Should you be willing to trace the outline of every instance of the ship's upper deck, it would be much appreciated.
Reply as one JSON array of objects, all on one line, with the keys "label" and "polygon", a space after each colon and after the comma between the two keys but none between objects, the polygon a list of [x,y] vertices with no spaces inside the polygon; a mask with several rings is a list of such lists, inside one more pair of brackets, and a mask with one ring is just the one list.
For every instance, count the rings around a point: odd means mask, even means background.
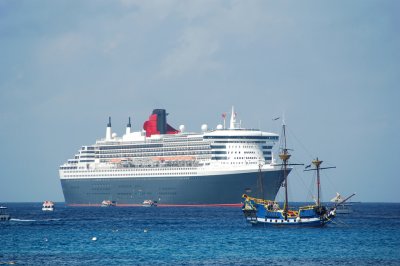
[{"label": "ship's upper deck", "polygon": [[230,127],[226,128],[218,124],[217,129],[209,130],[207,126],[203,124],[201,133],[185,132],[183,125],[178,132],[168,125],[171,133],[159,134],[154,134],[159,131],[153,128],[152,135],[145,131],[131,132],[130,121],[127,126],[125,134],[119,137],[111,131],[111,118],[107,126],[106,138],[98,140],[94,145],[87,146],[83,146],[75,156],[59,168],[61,169],[73,169],[79,165],[103,165],[111,164],[115,166],[116,161],[123,162],[129,161],[133,163],[138,162],[142,165],[145,160],[152,162],[159,160],[178,161],[193,161],[195,165],[218,165],[223,166],[258,165],[261,160],[263,164],[269,164],[273,161],[272,149],[280,137],[276,133],[265,132],[255,129],[247,129],[241,128],[240,124],[236,123],[236,114],[232,112]]}]

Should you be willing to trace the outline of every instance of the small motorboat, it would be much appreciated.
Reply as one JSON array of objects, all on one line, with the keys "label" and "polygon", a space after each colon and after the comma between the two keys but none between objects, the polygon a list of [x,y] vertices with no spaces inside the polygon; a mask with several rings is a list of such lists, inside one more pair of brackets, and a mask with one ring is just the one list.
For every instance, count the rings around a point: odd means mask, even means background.
[{"label": "small motorboat", "polygon": [[50,201],[44,201],[42,205],[42,211],[54,211],[54,202]]},{"label": "small motorboat", "polygon": [[0,206],[0,221],[6,221],[10,220],[11,216],[7,213],[7,209],[9,208],[2,206]]},{"label": "small motorboat", "polygon": [[148,200],[144,200],[144,201],[142,205],[144,207],[155,207],[157,206],[157,202],[156,201]]},{"label": "small motorboat", "polygon": [[111,207],[116,206],[116,202],[115,201],[107,200],[103,200],[101,204],[101,207]]}]

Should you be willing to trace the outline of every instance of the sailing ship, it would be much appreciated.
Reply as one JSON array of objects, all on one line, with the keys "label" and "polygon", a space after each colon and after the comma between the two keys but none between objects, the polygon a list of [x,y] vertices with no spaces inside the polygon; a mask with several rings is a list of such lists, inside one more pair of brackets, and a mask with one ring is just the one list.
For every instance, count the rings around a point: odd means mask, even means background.
[{"label": "sailing ship", "polygon": [[289,166],[300,164],[291,164],[288,162],[291,156],[286,146],[286,127],[284,122],[282,127],[283,135],[283,139],[284,143],[282,151],[278,157],[282,160],[283,176],[284,174],[283,184],[285,195],[285,199],[283,207],[282,209],[276,201],[251,197],[245,194],[242,196],[244,200],[242,210],[247,221],[253,225],[268,225],[291,226],[295,225],[300,226],[304,226],[321,227],[330,222],[335,218],[336,214],[336,205],[329,210],[328,211],[327,207],[322,205],[320,199],[320,170],[335,167],[321,167],[322,161],[317,158],[311,162],[315,167],[312,169],[307,169],[304,171],[309,171],[313,170],[317,172],[317,199],[315,204],[301,207],[295,210],[289,207],[288,194],[288,172]]},{"label": "sailing ship", "polygon": [[331,202],[335,203],[336,209],[337,214],[349,214],[353,213],[352,204],[351,202],[346,202],[355,195],[355,193],[345,198],[340,194],[337,191],[335,197],[331,199]]}]

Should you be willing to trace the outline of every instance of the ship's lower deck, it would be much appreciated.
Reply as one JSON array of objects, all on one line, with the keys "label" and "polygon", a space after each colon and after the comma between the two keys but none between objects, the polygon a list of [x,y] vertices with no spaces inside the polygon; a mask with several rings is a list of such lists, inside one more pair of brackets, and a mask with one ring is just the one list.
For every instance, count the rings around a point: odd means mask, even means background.
[{"label": "ship's lower deck", "polygon": [[61,179],[61,182],[66,204],[72,206],[99,206],[103,200],[109,200],[116,201],[117,206],[132,206],[141,205],[144,200],[150,200],[157,201],[159,206],[233,206],[240,205],[242,200],[241,196],[245,193],[250,196],[262,197],[261,192],[266,199],[274,199],[283,181],[283,174],[281,170],[263,171],[261,181],[259,172],[236,173],[232,174],[198,176],[154,177],[94,178]]}]

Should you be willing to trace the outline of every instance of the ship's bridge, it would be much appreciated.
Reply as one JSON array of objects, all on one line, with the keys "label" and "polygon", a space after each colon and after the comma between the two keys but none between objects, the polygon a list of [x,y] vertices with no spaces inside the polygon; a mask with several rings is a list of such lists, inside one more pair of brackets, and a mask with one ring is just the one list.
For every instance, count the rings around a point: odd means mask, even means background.
[{"label": "ship's bridge", "polygon": [[211,142],[212,156],[212,160],[218,161],[218,163],[233,166],[253,165],[257,166],[260,164],[270,164],[273,160],[272,148],[279,141],[279,137],[276,133],[263,132],[259,130],[240,129],[237,128],[233,129],[221,129],[205,133],[203,138]]}]

